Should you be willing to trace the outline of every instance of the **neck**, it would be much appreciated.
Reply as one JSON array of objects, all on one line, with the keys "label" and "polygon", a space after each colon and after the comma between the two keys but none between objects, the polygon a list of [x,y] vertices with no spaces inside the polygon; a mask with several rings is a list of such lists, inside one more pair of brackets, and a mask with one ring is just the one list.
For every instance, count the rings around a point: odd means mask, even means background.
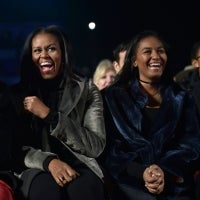
[{"label": "neck", "polygon": [[160,95],[159,86],[159,82],[147,82],[142,80],[138,80],[140,81],[140,86],[143,91],[150,97],[152,98],[153,97]]},{"label": "neck", "polygon": [[155,82],[151,81],[153,82],[144,81],[140,79],[138,80],[142,83],[143,83],[151,85],[158,84],[160,82],[158,81]]}]

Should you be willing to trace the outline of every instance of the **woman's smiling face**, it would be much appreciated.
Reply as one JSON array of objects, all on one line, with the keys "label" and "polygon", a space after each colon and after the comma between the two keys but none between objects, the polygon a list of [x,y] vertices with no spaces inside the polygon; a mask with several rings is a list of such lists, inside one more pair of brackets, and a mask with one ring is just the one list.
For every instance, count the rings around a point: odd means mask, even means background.
[{"label": "woman's smiling face", "polygon": [[162,75],[166,65],[167,60],[167,56],[166,51],[161,41],[155,37],[151,36],[150,36],[141,40],[139,43],[135,59],[132,64],[139,69],[139,78],[144,81],[150,82],[154,80],[159,80]]},{"label": "woman's smiling face", "polygon": [[58,76],[61,70],[62,57],[61,48],[58,40],[57,37],[52,34],[46,33],[40,33],[33,37],[32,42],[32,59],[36,67],[38,67],[38,68],[43,79],[52,79]]}]

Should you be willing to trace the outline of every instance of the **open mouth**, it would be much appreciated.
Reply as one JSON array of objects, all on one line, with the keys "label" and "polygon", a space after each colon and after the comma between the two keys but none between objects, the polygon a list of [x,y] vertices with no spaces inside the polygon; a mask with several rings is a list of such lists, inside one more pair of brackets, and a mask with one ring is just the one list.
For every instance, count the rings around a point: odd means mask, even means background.
[{"label": "open mouth", "polygon": [[50,62],[44,62],[40,64],[40,70],[44,73],[49,73],[53,71],[54,71],[54,65]]},{"label": "open mouth", "polygon": [[148,67],[153,70],[155,70],[153,69],[157,70],[161,69],[162,66],[161,63],[151,63],[151,65],[150,63]]}]

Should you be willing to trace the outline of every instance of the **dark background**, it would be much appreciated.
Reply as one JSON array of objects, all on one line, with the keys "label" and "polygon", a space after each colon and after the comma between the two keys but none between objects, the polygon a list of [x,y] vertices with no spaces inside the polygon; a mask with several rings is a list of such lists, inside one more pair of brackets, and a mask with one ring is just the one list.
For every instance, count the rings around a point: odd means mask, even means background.
[{"label": "dark background", "polygon": [[[189,56],[191,47],[194,42],[200,39],[200,7],[198,1],[177,1],[173,0],[167,1],[159,1],[151,0],[147,1],[123,0],[33,0],[11,0],[1,0],[0,7],[0,79],[10,84],[17,82],[19,78],[19,57],[22,46],[28,33],[38,26],[43,25],[57,24],[61,26],[66,30],[74,48],[77,67],[81,72],[88,76],[91,76],[97,64],[101,59],[108,58],[112,59],[112,51],[120,42],[130,40],[135,34],[144,29],[153,29],[159,32],[169,44],[171,48],[170,59],[170,63],[176,73],[184,67],[190,64],[190,60]],[[96,24],[96,29],[92,30],[88,30],[88,23],[93,20]]]}]

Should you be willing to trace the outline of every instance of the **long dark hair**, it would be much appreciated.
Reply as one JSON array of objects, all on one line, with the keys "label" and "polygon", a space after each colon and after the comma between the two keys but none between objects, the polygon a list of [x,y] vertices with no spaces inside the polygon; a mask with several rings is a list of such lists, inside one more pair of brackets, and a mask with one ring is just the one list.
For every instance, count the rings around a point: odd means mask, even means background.
[{"label": "long dark hair", "polygon": [[[164,40],[156,31],[152,30],[146,30],[142,32],[141,32],[134,36],[132,40],[130,41],[129,48],[127,51],[123,68],[122,67],[122,71],[116,78],[116,80],[114,84],[119,84],[128,85],[133,81],[138,78],[139,74],[138,69],[139,68],[133,67],[133,60],[135,57],[137,53],[138,46],[141,40],[142,40],[147,37],[152,36],[159,39],[162,43],[164,48],[168,55],[169,47],[169,46]],[[166,67],[164,72],[161,78],[161,82],[171,82],[172,80],[171,71]]]},{"label": "long dark hair", "polygon": [[55,25],[50,25],[52,26],[43,27],[39,27],[35,30],[29,34],[26,40],[21,54],[20,65],[21,80],[19,80],[25,84],[37,84],[38,80],[42,79],[41,78],[40,74],[36,67],[35,67],[33,62],[32,59],[32,40],[37,34],[42,33],[48,33],[53,35],[58,39],[60,46],[62,54],[63,75],[64,79],[70,78],[72,75],[72,69],[74,64],[73,61],[73,53],[71,45],[68,38],[66,34],[62,28]]}]

